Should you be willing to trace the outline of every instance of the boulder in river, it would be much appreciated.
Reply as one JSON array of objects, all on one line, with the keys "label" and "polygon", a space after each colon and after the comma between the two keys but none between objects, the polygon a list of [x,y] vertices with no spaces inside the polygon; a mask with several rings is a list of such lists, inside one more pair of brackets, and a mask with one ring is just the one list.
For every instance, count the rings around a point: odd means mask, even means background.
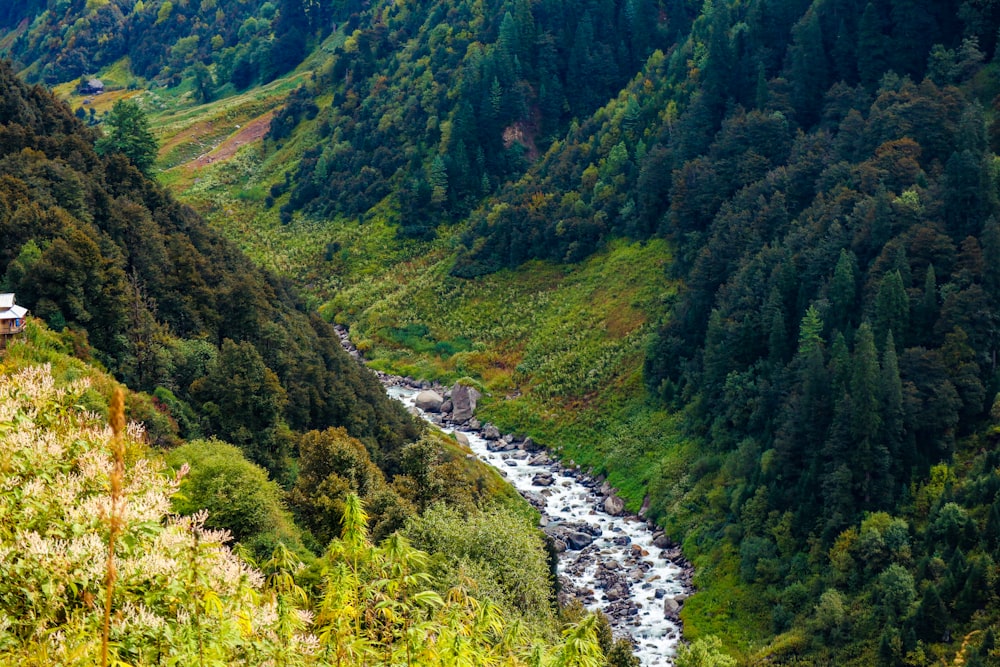
[{"label": "boulder in river", "polygon": [[534,476],[531,483],[535,486],[550,486],[554,483],[554,479],[551,474],[546,472],[542,472]]},{"label": "boulder in river", "polygon": [[553,461],[548,455],[543,452],[533,457],[529,460],[528,464],[532,466],[544,466],[549,464]]},{"label": "boulder in river", "polygon": [[439,411],[443,402],[443,398],[436,392],[431,390],[423,390],[418,393],[414,400],[414,404],[419,408],[427,412],[435,413]]},{"label": "boulder in river", "polygon": [[440,412],[446,414],[451,413],[453,409],[453,405],[451,399],[445,399],[443,403],[441,404],[440,408]]},{"label": "boulder in river", "polygon": [[594,537],[587,533],[575,531],[567,531],[565,534],[565,538],[568,548],[574,550],[581,550],[593,543]]},{"label": "boulder in river", "polygon": [[466,447],[470,447],[470,442],[468,438],[465,433],[455,431],[454,436],[458,443]]},{"label": "boulder in river", "polygon": [[462,422],[471,419],[476,408],[477,402],[481,395],[479,391],[474,388],[456,382],[452,389],[451,398],[453,404],[452,419],[457,422]]},{"label": "boulder in river", "polygon": [[606,498],[603,505],[606,513],[612,516],[619,516],[624,512],[625,506],[625,501],[617,496],[611,495]]},{"label": "boulder in river", "polygon": [[664,614],[667,619],[677,621],[679,618],[679,612],[682,604],[672,597],[668,597],[664,599]]},{"label": "boulder in river", "polygon": [[[496,441],[500,440],[500,434],[499,430],[496,426],[491,423],[487,423],[483,428],[482,434],[485,439],[491,441]],[[503,444],[507,444],[506,442]]]}]

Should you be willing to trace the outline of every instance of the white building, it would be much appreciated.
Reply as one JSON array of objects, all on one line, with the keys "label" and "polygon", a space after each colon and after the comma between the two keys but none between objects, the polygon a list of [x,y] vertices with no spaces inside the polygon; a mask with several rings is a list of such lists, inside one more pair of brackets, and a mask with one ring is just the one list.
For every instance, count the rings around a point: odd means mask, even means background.
[{"label": "white building", "polygon": [[0,336],[4,337],[19,333],[24,330],[25,324],[25,319],[29,311],[24,307],[16,305],[14,293],[4,293],[0,295]]}]

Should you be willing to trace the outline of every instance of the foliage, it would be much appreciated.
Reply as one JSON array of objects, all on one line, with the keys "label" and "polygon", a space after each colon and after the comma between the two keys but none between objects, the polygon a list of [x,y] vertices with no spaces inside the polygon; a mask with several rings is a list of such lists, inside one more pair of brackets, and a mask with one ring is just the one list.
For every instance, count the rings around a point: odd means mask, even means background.
[{"label": "foliage", "polygon": [[210,529],[229,531],[234,539],[250,551],[258,562],[263,562],[272,552],[278,540],[299,553],[303,551],[298,528],[283,502],[284,493],[263,469],[247,461],[240,449],[217,440],[197,440],[171,450],[166,457],[167,464],[176,471],[187,465],[188,473],[182,478],[178,492],[173,498],[172,509],[180,515],[192,515],[203,510],[208,513],[203,525]]},{"label": "foliage", "polygon": [[112,152],[119,152],[126,156],[132,164],[148,176],[155,161],[158,146],[155,139],[150,131],[145,113],[138,104],[130,100],[118,100],[104,120],[107,134],[96,142],[95,149],[100,155],[106,155]]},{"label": "foliage", "polygon": [[465,512],[440,503],[408,521],[404,534],[418,547],[435,554],[435,567],[441,582],[458,582],[469,575],[478,582],[477,595],[498,605],[509,615],[522,618],[530,627],[543,627],[553,624],[551,592],[552,585],[546,548],[534,524],[508,509],[493,507]]},{"label": "foliage", "polygon": [[[3,620],[2,662],[13,664],[91,664],[99,651],[103,608],[94,604],[104,593],[104,567],[110,514],[115,511],[121,520],[120,538],[116,543],[111,637],[112,659],[137,664],[161,659],[185,662],[234,658],[248,650],[274,650],[280,632],[272,603],[265,598],[263,576],[237,559],[224,545],[227,534],[205,528],[203,515],[169,518],[171,496],[181,479],[163,475],[155,463],[143,457],[142,428],[130,425],[125,442],[125,464],[117,510],[108,493],[108,475],[112,467],[109,428],[72,406],[87,386],[85,379],[57,387],[47,367],[35,366],[0,378],[4,464],[2,543],[4,595],[0,596]],[[309,651],[310,638],[299,634],[288,648]]]},{"label": "foliage", "polygon": [[[5,266],[5,281],[21,303],[56,328],[70,327],[92,345],[94,354],[132,387],[152,392],[160,385],[171,392],[181,413],[197,407],[206,433],[220,435],[244,447],[253,459],[280,476],[290,471],[283,431],[343,426],[366,443],[376,461],[392,472],[397,449],[417,435],[417,427],[398,404],[389,401],[378,383],[343,352],[332,327],[299,311],[297,298],[276,278],[252,267],[234,247],[221,239],[194,214],[148,180],[116,152],[102,159],[91,147],[96,137],[48,94],[20,83],[7,65],[1,65],[0,148],[0,260]],[[239,374],[241,390],[269,389],[254,405],[242,403],[247,397],[234,394],[232,378]]]},{"label": "foliage", "polygon": [[371,460],[362,442],[349,436],[344,429],[330,429],[321,432],[313,431],[303,434],[297,441],[299,473],[295,485],[289,493],[289,503],[302,525],[308,529],[319,544],[324,545],[340,533],[344,517],[344,504],[346,496],[353,494],[361,498],[368,508],[373,534],[379,541],[401,527],[413,511],[412,507],[390,488],[380,470]]},{"label": "foliage", "polygon": [[735,667],[736,661],[722,651],[722,644],[718,637],[710,636],[696,640],[692,644],[683,646],[679,649],[676,661],[677,667]]},{"label": "foliage", "polygon": [[[0,619],[0,660],[6,664],[92,665],[99,652],[103,609],[95,603],[108,587],[110,603],[110,664],[239,664],[329,665],[369,661],[418,665],[489,664],[597,667],[603,656],[594,633],[594,617],[566,629],[562,640],[552,641],[520,623],[509,623],[500,608],[469,595],[469,579],[438,595],[428,553],[414,549],[398,533],[377,547],[368,540],[364,508],[356,495],[346,496],[344,528],[323,557],[323,582],[314,598],[295,581],[302,564],[280,543],[258,570],[224,546],[229,534],[207,528],[205,511],[190,517],[170,516],[170,495],[177,490],[187,469],[168,477],[146,454],[141,428],[132,423],[124,433],[119,454],[113,454],[112,431],[92,415],[73,406],[88,385],[83,379],[58,387],[47,366],[35,366],[0,377],[0,438],[3,452],[0,535]],[[104,566],[110,533],[116,533],[111,571],[115,576],[105,580]],[[191,454],[213,443],[202,443],[187,450]]]}]

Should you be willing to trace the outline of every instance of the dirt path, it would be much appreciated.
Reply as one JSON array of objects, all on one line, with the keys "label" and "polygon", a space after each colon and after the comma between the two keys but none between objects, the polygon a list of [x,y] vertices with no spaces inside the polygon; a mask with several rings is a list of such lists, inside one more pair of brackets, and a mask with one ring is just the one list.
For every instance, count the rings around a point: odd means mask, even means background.
[{"label": "dirt path", "polygon": [[187,163],[187,166],[196,169],[231,158],[242,146],[262,139],[268,130],[273,111],[269,111],[244,125],[235,133],[226,138],[218,145],[208,152],[201,155]]}]

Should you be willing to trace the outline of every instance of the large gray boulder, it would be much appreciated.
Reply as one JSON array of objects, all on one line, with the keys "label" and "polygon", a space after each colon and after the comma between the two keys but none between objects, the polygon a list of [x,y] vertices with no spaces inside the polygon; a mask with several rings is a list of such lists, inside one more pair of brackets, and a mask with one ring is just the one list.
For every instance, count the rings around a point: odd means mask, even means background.
[{"label": "large gray boulder", "polygon": [[451,396],[453,407],[451,418],[454,421],[459,423],[471,419],[476,408],[477,402],[481,395],[475,388],[456,383],[452,389]]},{"label": "large gray boulder", "polygon": [[604,509],[606,513],[612,516],[619,516],[624,512],[625,506],[624,500],[616,496],[612,495],[606,498],[604,502]]},{"label": "large gray boulder", "polygon": [[568,548],[572,550],[581,550],[593,543],[594,537],[586,533],[574,531],[567,531],[564,535]]},{"label": "large gray boulder", "polygon": [[414,400],[414,404],[419,408],[427,412],[435,413],[439,411],[444,400],[437,392],[430,390],[423,390],[417,394]]}]

